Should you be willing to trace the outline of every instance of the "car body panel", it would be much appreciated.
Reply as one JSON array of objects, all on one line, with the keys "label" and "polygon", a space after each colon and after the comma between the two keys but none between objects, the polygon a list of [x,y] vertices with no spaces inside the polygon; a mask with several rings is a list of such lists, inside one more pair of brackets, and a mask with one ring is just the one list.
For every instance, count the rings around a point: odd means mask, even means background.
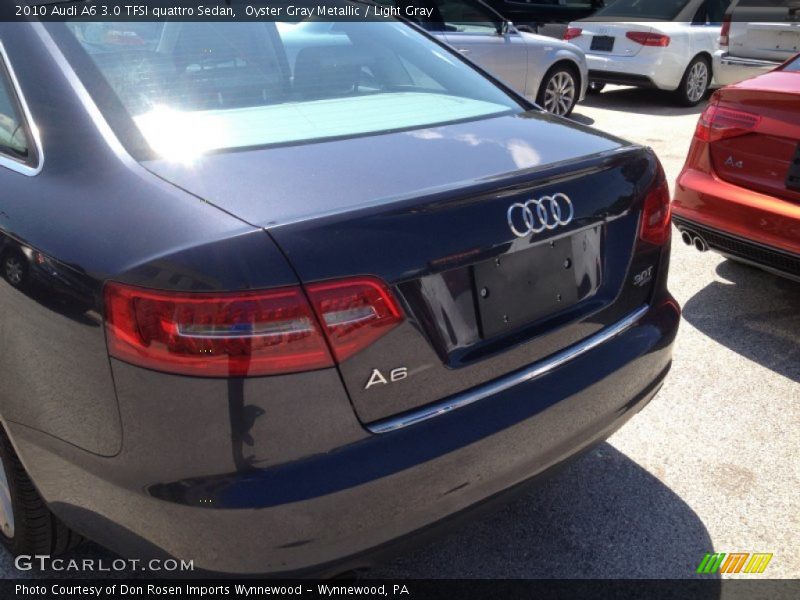
[{"label": "car body panel", "polygon": [[493,32],[485,33],[463,32],[438,32],[433,34],[454,47],[462,54],[499,78],[516,90],[524,93],[528,90],[527,83],[529,75],[529,42],[519,33],[513,32],[503,35]]},{"label": "car body panel", "polygon": [[718,85],[723,86],[731,85],[741,81],[755,77],[769,72],[781,64],[774,61],[736,57],[730,54],[729,50],[721,49],[714,53],[714,72]]},{"label": "car body panel", "polygon": [[741,239],[752,240],[765,246],[794,254],[800,254],[800,245],[797,240],[800,233],[800,211],[797,206],[764,194],[760,194],[720,180],[703,172],[685,171],[679,179],[674,208],[676,221],[682,220],[687,229],[691,229],[694,223],[707,226],[717,231],[730,233]]},{"label": "car body panel", "polygon": [[[202,458],[216,452],[220,461],[230,460],[230,449],[221,439],[209,449],[201,447],[206,440],[190,434],[192,422],[184,429],[173,428],[168,436],[157,435],[170,409],[169,401],[140,404],[141,385],[121,410],[136,424],[130,451],[114,459],[89,459],[26,428],[12,427],[13,435],[45,497],[60,518],[101,543],[128,556],[193,558],[195,568],[230,573],[302,573],[327,576],[374,562],[373,555],[387,545],[528,480],[605,438],[641,409],[657,391],[669,366],[679,313],[674,303],[657,304],[638,324],[607,347],[585,355],[574,367],[585,375],[579,384],[570,367],[544,381],[531,382],[460,410],[395,433],[372,436],[325,453],[269,468],[178,481],[167,472],[185,470],[186,454]],[[353,418],[349,426],[317,429],[327,444],[349,440],[359,425]],[[198,415],[225,417],[217,398],[199,397]],[[293,435],[292,430],[276,428],[276,448]],[[163,480],[139,467],[148,463],[164,474]],[[120,365],[123,383],[135,375],[127,365]],[[171,440],[181,437],[190,444],[176,446]],[[87,499],[74,490],[94,490]],[[180,415],[184,404],[180,399],[176,409]],[[164,381],[153,380],[154,390]]]},{"label": "car body panel", "polygon": [[[222,153],[206,155],[190,165],[158,159],[143,162],[146,169],[259,227],[271,228],[309,218],[389,205],[433,193],[491,183],[516,172],[534,173],[549,166],[620,149],[628,143],[579,124],[557,119],[537,110],[525,113],[390,133],[308,144],[299,144],[251,150],[245,153]],[[278,175],[297,164],[313,165],[313,176],[291,181],[282,180]],[[392,169],[371,166],[353,157],[390,156]],[[327,183],[333,176],[341,176],[343,183],[333,188]],[[266,179],[272,184],[267,189],[254,183]],[[304,197],[303,203],[287,202],[287,198]],[[366,186],[365,176],[371,176]]]},{"label": "car body panel", "polygon": [[[45,258],[40,274],[52,305],[43,307],[35,295],[0,282],[0,328],[4,342],[0,371],[15,384],[0,391],[0,418],[35,485],[51,509],[67,526],[124,554],[194,559],[198,568],[235,573],[277,573],[315,570],[414,532],[544,472],[608,436],[653,397],[669,369],[680,310],[666,289],[670,241],[654,244],[640,238],[640,222],[645,200],[664,175],[653,152],[538,111],[351,138],[213,153],[201,158],[196,170],[134,156],[116,122],[98,106],[44,24],[0,24],[42,140],[46,161],[35,178],[0,168],[0,234],[5,246],[20,245]],[[333,277],[380,274],[403,304],[405,324],[393,330],[395,346],[371,347],[352,363],[292,375],[219,378],[182,376],[135,366],[108,356],[103,325],[103,286],[112,281],[164,292],[235,292],[292,286]],[[612,230],[598,259],[615,263],[603,270],[603,295],[505,333],[478,340],[470,327],[471,345],[449,337],[437,346],[433,333],[469,313],[469,305],[450,307],[425,319],[424,304],[440,309],[448,301],[446,275],[544,243],[555,245],[582,230]],[[546,371],[448,414],[392,432],[376,434],[363,424],[411,408],[397,397],[414,393],[386,392],[374,403],[353,393],[365,365],[392,355],[405,357],[417,352],[447,378],[438,390],[436,377],[419,382],[419,400],[428,402],[471,392],[455,381],[471,367],[468,384],[479,391],[506,375],[538,364],[552,364]],[[506,216],[511,198],[564,191],[575,196],[575,221],[538,238],[514,236]],[[569,361],[549,363],[545,360],[622,324],[627,327]],[[74,307],[74,295],[88,304]]]},{"label": "car body panel", "polygon": [[[59,293],[64,302],[45,294],[45,303],[9,287],[3,282],[3,307],[0,328],[7,347],[17,351],[0,353],[0,371],[15,384],[2,387],[2,418],[36,428],[93,452],[112,456],[120,450],[122,435],[100,313],[102,283],[112,277],[136,284],[158,282],[158,286],[188,289],[236,289],[297,282],[292,271],[264,232],[224,213],[151,174],[127,156],[118,143],[111,148],[89,106],[81,103],[79,84],[55,62],[35,31],[42,26],[33,24],[5,24],[0,33],[17,68],[20,85],[43,136],[45,159],[42,171],[33,178],[0,167],[3,193],[0,209],[0,236],[40,253],[72,277],[49,281],[63,290],[64,281],[81,282],[74,294]],[[221,244],[238,254],[239,243],[242,257],[251,256],[254,249],[261,255],[257,263],[240,258],[209,276],[208,263],[230,262],[220,250]],[[173,221],[152,218],[166,207],[182,227],[176,228]],[[130,206],[123,221],[118,220],[120,206]],[[31,309],[41,314],[36,320],[25,316]],[[75,304],[74,295],[85,298],[79,307]],[[51,85],[41,86],[39,77],[46,77]],[[272,266],[265,280],[264,265]]]},{"label": "car body panel", "polygon": [[789,188],[789,175],[800,153],[800,126],[797,121],[797,107],[800,100],[800,73],[779,70],[756,78],[746,80],[718,91],[712,101],[725,108],[757,116],[759,120],[756,126],[746,134],[716,141],[710,144],[695,139],[678,182],[673,207],[679,228],[707,235],[711,249],[795,278],[800,277],[800,188]]},{"label": "car body panel", "polygon": [[742,2],[733,0],[726,14],[730,22],[729,43],[715,54],[715,72],[721,85],[730,85],[771,71],[800,50],[800,21],[790,9],[788,3],[784,6],[763,4],[757,7],[754,2]]},{"label": "car body panel", "polygon": [[[303,283],[336,278],[356,273],[377,276],[396,288],[410,319],[362,353],[339,366],[359,417],[368,423],[444,398],[484,381],[488,373],[501,374],[519,368],[591,333],[607,318],[597,313],[612,304],[624,283],[638,220],[626,199],[634,197],[643,180],[653,177],[646,154],[622,147],[617,139],[591,133],[584,127],[539,112],[514,117],[500,117],[409,132],[240,153],[212,155],[189,167],[162,161],[144,163],[158,175],[267,230],[285,253]],[[543,321],[536,329],[504,342],[481,338],[471,295],[471,264],[511,255],[587,227],[597,227],[609,261],[604,268],[604,283],[597,295],[572,308],[556,335],[544,335],[552,326]],[[574,226],[529,240],[518,240],[508,227],[506,212],[511,203],[558,192],[570,195],[576,209]],[[378,177],[367,187],[361,164],[352,162],[350,156],[403,156],[389,177]],[[300,159],[318,165],[314,178],[265,189],[257,185],[257,180],[283,181],[279,174]],[[410,374],[403,383],[366,388],[375,369],[387,374],[402,367]],[[580,192],[589,179],[592,188],[614,190],[618,198],[608,210],[609,198]],[[538,164],[549,144],[559,149],[547,153],[552,164]],[[288,196],[305,198],[303,205],[281,201]],[[304,212],[281,216],[279,205]],[[332,191],[326,183],[335,175],[342,184]],[[632,311],[635,294],[630,293],[623,304]],[[494,351],[480,350],[489,341],[498,346]],[[449,228],[451,223],[461,223],[458,236]],[[594,156],[578,161],[580,154],[594,150]],[[557,178],[558,186],[536,183]]]},{"label": "car body panel", "polygon": [[800,189],[787,188],[787,177],[796,157],[800,134],[800,124],[795,117],[800,91],[800,73],[779,70],[720,90],[718,97],[723,105],[757,113],[762,119],[752,135],[723,140],[711,146],[711,160],[716,173],[724,180],[753,190],[800,203]]},{"label": "car body panel", "polygon": [[[454,194],[426,202],[422,210],[418,204],[388,212],[359,213],[297,223],[270,231],[305,281],[334,278],[348,272],[375,274],[395,287],[409,320],[368,349],[341,364],[339,368],[359,417],[367,424],[450,396],[485,381],[489,373],[504,374],[542,358],[597,331],[601,326],[645,299],[649,288],[637,289],[626,278],[637,266],[630,265],[638,221],[626,197],[650,175],[646,158],[632,154],[593,166],[565,165],[558,186],[531,187],[522,183]],[[566,250],[574,258],[573,270],[588,287],[576,304],[534,320],[515,321],[516,313],[509,311],[509,327],[501,332],[486,333],[476,316],[481,310],[473,295],[473,278],[479,265],[513,260],[517,253],[549,251],[556,257],[562,244],[572,244],[581,239],[588,257],[599,251],[603,265],[579,266],[580,250]],[[514,239],[505,217],[509,204],[563,192],[574,200],[575,226],[529,239]],[[398,383],[367,387],[374,369],[386,374],[397,368],[408,369],[408,378]],[[598,189],[618,188],[618,197],[609,211],[604,200],[581,192],[581,185],[589,180]],[[637,252],[636,265],[659,264],[660,257]],[[444,234],[451,223],[459,223],[459,236],[450,238]],[[595,267],[603,273],[593,288],[590,283]],[[619,182],[622,171],[631,179],[626,185]],[[568,172],[581,173],[580,179],[567,176]],[[380,252],[363,251],[382,247]]]},{"label": "car body panel", "polygon": [[727,12],[731,17],[729,40],[729,51],[732,57],[766,60],[778,65],[800,51],[800,20],[787,1],[782,7],[777,3],[764,3],[755,7],[753,2],[743,2],[735,0]]},{"label": "car body panel", "polygon": [[545,75],[557,64],[571,64],[577,69],[579,77],[579,93],[578,102],[584,101],[589,84],[588,67],[586,56],[575,45],[545,36],[522,32],[521,35],[528,48],[528,75],[525,90],[526,97],[533,100],[537,98]]},{"label": "car body panel", "polygon": [[751,22],[747,24],[745,41],[740,41],[738,27],[732,26],[731,45],[736,55],[747,55],[751,58],[781,62],[800,51],[800,22],[783,23],[777,22],[771,22],[763,23]]}]

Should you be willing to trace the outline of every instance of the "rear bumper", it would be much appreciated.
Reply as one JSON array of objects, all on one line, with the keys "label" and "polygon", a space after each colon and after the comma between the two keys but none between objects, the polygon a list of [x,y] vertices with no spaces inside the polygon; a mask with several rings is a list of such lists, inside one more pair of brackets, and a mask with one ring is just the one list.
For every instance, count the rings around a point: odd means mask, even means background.
[{"label": "rear bumper", "polygon": [[661,49],[643,49],[635,56],[617,56],[587,52],[587,61],[590,74],[590,80],[610,84],[628,85],[674,91],[679,87],[686,65],[681,63],[679,57]]},{"label": "rear bumper", "polygon": [[728,86],[765,73],[770,71],[781,65],[780,62],[769,61],[736,57],[731,55],[726,51],[717,51],[714,56],[713,65],[713,71],[717,84],[721,86]]},{"label": "rear bumper", "polygon": [[699,236],[706,242],[708,248],[723,255],[764,269],[784,277],[800,281],[800,256],[794,255],[710,228],[695,222],[675,217],[674,222],[679,231]]},{"label": "rear bumper", "polygon": [[673,204],[674,221],[679,230],[688,230],[703,237],[710,248],[724,255],[748,262],[789,277],[800,278],[800,204],[752,191],[721,180],[714,175],[693,169],[685,169],[679,177]]},{"label": "rear bumper", "polygon": [[[436,418],[383,434],[367,435],[359,441],[325,453],[263,469],[173,481],[149,482],[147,464],[127,469],[127,484],[110,477],[116,459],[91,459],[57,447],[52,439],[28,429],[11,425],[14,441],[29,472],[52,509],[69,525],[123,555],[168,556],[194,561],[196,568],[229,573],[331,573],[345,567],[368,563],[373,552],[529,480],[606,438],[654,397],[669,369],[680,313],[675,301],[665,294],[624,331],[543,375]],[[172,435],[193,437],[203,432],[186,430]]]},{"label": "rear bumper", "polygon": [[589,74],[590,81],[605,84],[629,86],[654,89],[658,87],[650,77],[642,75],[623,73],[624,72],[602,71],[592,70]]},{"label": "rear bumper", "polygon": [[751,190],[723,181],[713,174],[687,167],[679,176],[673,204],[674,213],[678,220],[688,221],[789,254],[800,255],[800,204]]}]

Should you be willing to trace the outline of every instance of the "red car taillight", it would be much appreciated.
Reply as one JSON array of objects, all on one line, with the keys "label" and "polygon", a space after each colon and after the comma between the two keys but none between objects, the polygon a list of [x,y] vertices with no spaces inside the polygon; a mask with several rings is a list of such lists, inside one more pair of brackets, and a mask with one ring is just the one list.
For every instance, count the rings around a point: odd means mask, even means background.
[{"label": "red car taillight", "polygon": [[645,199],[643,209],[640,231],[640,238],[645,241],[657,245],[663,245],[669,239],[671,222],[671,209],[669,188],[663,168],[659,163],[656,177]]},{"label": "red car taillight", "polygon": [[581,36],[583,30],[580,28],[574,27],[570,27],[564,32],[563,40],[568,41],[576,38]]},{"label": "red car taillight", "polygon": [[663,47],[669,46],[671,39],[668,35],[661,34],[635,31],[631,31],[626,33],[627,38],[635,42],[644,46]]},{"label": "red car taillight", "polygon": [[342,362],[374,342],[402,321],[402,313],[388,288],[380,281],[370,278],[361,278],[312,284],[306,287],[309,297],[322,325],[329,343],[338,362]]},{"label": "red car taillight", "polygon": [[753,132],[761,123],[762,117],[754,113],[722,107],[718,103],[717,99],[713,98],[699,119],[695,133],[695,137],[701,141],[710,143],[724,139],[746,135]]},{"label": "red car taillight", "polygon": [[126,362],[161,371],[206,377],[231,377],[269,375],[305,371],[334,366],[331,350],[341,361],[368,346],[402,320],[402,314],[387,288],[369,277],[313,285],[308,290],[315,308],[310,305],[303,289],[299,286],[264,291],[229,293],[180,293],[150,290],[110,282],[105,288],[106,331],[110,355]]},{"label": "red car taillight", "polygon": [[720,47],[724,49],[729,47],[730,39],[730,33],[732,18],[731,14],[726,14],[723,19],[722,27],[719,42]]}]

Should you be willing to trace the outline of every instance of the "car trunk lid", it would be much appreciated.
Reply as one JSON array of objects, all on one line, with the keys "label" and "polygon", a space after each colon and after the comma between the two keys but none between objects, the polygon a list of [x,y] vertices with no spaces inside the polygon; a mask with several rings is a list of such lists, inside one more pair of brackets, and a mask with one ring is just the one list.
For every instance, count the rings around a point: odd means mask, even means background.
[{"label": "car trunk lid", "polygon": [[800,51],[800,1],[790,0],[782,3],[778,2],[769,3],[741,2],[736,6],[730,30],[730,52],[733,56],[782,62]]},{"label": "car trunk lid", "polygon": [[[633,32],[644,34],[648,34],[654,31],[652,24],[645,22],[610,22],[589,20],[577,22],[569,26],[582,29],[581,35],[569,41],[580,47],[584,52],[592,55],[613,57],[624,56],[630,57],[638,55],[645,46],[629,38],[627,34]],[[610,65],[609,69],[613,70]]]},{"label": "car trunk lid", "polygon": [[[362,275],[375,276],[389,284],[404,312],[404,322],[338,367],[358,417],[367,424],[446,398],[533,363],[575,343],[647,302],[646,286],[621,296],[636,245],[640,202],[653,166],[649,153],[601,133],[538,112],[384,135],[207,157],[192,168],[159,162],[146,165],[162,176],[250,222],[260,225],[275,239],[304,283]],[[518,238],[507,221],[510,206],[548,197],[561,201],[561,225],[555,224],[555,212],[550,214],[552,228]],[[517,228],[526,228],[521,211],[511,217]]]},{"label": "car trunk lid", "polygon": [[745,82],[718,92],[719,106],[752,117],[752,126],[742,130],[742,134],[712,142],[710,149],[712,163],[717,174],[724,180],[749,189],[800,203],[800,124],[796,119],[797,93],[792,89],[800,83],[800,74],[777,71],[759,78]]},{"label": "car trunk lid", "polygon": [[[745,44],[749,58],[768,60],[782,62],[795,55],[800,49],[800,23],[788,23],[773,22],[769,23],[751,23],[746,26],[746,40]],[[732,51],[738,45],[739,37],[734,35],[731,40]]]}]

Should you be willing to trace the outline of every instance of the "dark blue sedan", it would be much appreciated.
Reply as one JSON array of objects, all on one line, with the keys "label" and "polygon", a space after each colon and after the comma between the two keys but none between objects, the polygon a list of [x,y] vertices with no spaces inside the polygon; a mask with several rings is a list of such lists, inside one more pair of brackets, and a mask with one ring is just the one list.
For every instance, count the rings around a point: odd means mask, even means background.
[{"label": "dark blue sedan", "polygon": [[669,194],[662,169],[652,151],[541,111],[408,22],[391,20],[316,27],[268,23],[5,23],[0,25],[0,315],[0,514],[1,538],[13,554],[57,554],[87,537],[126,556],[169,556],[193,561],[196,568],[229,573],[332,573],[372,561],[375,551],[531,480],[609,436],[654,397],[668,373],[680,310],[666,288],[670,238]]}]

